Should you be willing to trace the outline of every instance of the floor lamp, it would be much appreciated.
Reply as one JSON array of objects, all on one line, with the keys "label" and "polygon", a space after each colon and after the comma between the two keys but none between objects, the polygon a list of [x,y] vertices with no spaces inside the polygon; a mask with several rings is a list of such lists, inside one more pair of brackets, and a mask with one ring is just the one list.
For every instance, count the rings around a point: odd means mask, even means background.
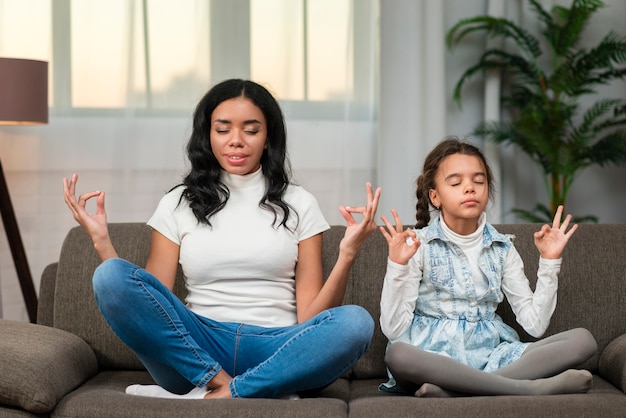
[{"label": "floor lamp", "polygon": [[[0,58],[0,125],[32,125],[48,123],[48,63],[43,61],[7,58]],[[28,313],[30,322],[36,322],[37,310],[37,297],[10,197],[1,162],[0,163],[0,210],[5,230]]]}]

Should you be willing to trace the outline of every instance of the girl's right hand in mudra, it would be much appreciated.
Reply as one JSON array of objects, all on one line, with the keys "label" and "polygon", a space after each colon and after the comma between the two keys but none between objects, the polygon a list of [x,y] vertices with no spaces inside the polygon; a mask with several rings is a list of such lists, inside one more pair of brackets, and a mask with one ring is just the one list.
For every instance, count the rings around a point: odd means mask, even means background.
[{"label": "girl's right hand in mudra", "polygon": [[389,259],[398,264],[407,264],[410,259],[417,251],[420,245],[420,242],[413,230],[409,229],[403,230],[403,225],[396,210],[392,209],[391,211],[395,222],[395,228],[385,216],[380,216],[386,227],[380,226],[379,228],[382,234],[385,238],[389,247]]}]

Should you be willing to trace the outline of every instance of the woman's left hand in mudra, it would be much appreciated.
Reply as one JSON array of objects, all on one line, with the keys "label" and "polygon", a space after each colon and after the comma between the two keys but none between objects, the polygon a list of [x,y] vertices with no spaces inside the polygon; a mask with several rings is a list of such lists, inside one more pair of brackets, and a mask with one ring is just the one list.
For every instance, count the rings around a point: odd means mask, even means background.
[{"label": "woman's left hand in mudra", "polygon": [[[380,197],[381,191],[380,187],[374,191],[370,182],[366,183],[367,202],[365,206],[339,206],[339,210],[346,222],[346,230],[343,238],[340,244],[340,251],[342,251],[347,255],[354,257],[366,239],[377,227],[375,219]],[[360,223],[354,218],[354,214],[358,214],[362,216]]]}]

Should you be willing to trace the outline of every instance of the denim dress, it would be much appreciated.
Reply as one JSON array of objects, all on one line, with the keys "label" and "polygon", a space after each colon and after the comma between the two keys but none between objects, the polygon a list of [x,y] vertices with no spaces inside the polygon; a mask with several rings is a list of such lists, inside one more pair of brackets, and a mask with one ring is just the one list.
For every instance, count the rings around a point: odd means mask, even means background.
[{"label": "denim dress", "polygon": [[[426,227],[416,231],[423,247],[423,274],[412,322],[407,332],[394,342],[405,342],[427,351],[447,356],[478,370],[492,372],[517,360],[529,344],[520,342],[517,332],[505,323],[495,312],[498,305],[504,298],[501,286],[505,258],[512,246],[511,237],[500,233],[488,223],[484,226],[479,266],[488,283],[488,290],[480,295],[476,292],[468,258],[458,245],[448,239],[441,229],[438,220]],[[394,391],[395,381],[391,379],[379,389],[385,391]]]}]

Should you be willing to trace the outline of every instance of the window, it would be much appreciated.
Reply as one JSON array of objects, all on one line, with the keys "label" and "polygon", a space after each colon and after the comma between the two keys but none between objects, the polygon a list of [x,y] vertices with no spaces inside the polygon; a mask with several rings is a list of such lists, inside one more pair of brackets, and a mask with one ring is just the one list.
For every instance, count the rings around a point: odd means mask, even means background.
[{"label": "window", "polygon": [[352,63],[351,54],[352,47],[349,27],[351,2],[346,0],[287,1],[283,0],[251,0],[251,74],[253,80],[267,80],[281,98],[291,100],[330,101],[338,98],[342,100],[351,93],[353,76],[348,70]]},{"label": "window", "polygon": [[33,0],[0,0],[0,53],[3,57],[45,60],[49,60],[51,53],[51,43],[50,39],[51,29],[51,1]]},{"label": "window", "polygon": [[336,112],[338,103],[373,96],[371,74],[376,71],[374,57],[375,1],[335,0],[178,0],[174,2],[162,0],[60,0],[52,1],[30,0],[0,0],[0,54],[49,60],[54,90],[50,92],[52,111],[58,114],[99,114],[131,112],[153,114],[189,112],[208,88],[220,80],[233,77],[250,78],[267,86],[281,101],[290,103],[287,110],[304,115],[328,105],[321,113],[329,117]]}]

